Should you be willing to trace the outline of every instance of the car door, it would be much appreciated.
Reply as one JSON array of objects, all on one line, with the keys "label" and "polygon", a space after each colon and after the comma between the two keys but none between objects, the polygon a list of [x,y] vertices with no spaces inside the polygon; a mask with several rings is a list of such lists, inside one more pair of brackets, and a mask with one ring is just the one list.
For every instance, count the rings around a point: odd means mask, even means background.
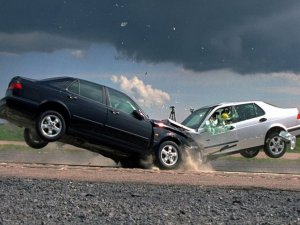
[{"label": "car door", "polygon": [[107,88],[108,101],[108,113],[106,127],[106,133],[111,140],[117,145],[123,149],[128,149],[134,151],[144,151],[148,149],[151,141],[152,133],[152,125],[150,121],[144,114],[134,101],[124,94],[111,88]]},{"label": "car door", "polygon": [[86,81],[76,80],[70,84],[64,94],[66,99],[66,103],[70,111],[71,115],[71,119],[70,128],[77,133],[80,133],[85,136],[92,136],[99,139],[104,132],[104,125],[106,121],[107,117],[107,113],[108,109],[105,103],[104,92],[104,87],[100,85]]},{"label": "car door", "polygon": [[266,116],[264,110],[254,103],[249,103],[245,104],[235,105],[235,110],[237,114],[236,122],[236,126],[237,134],[239,141],[239,149],[245,149],[253,147],[260,146],[264,145],[264,139],[268,129],[270,122]]},{"label": "car door", "polygon": [[203,145],[204,149],[204,154],[207,155],[220,152],[221,153],[229,152],[237,150],[237,146],[238,142],[237,133],[235,126],[237,126],[232,122],[232,118],[226,118],[226,122],[222,115],[223,112],[228,109],[232,112],[232,107],[222,107],[214,110],[209,114],[202,124],[198,130],[199,134],[193,135],[196,140]]}]

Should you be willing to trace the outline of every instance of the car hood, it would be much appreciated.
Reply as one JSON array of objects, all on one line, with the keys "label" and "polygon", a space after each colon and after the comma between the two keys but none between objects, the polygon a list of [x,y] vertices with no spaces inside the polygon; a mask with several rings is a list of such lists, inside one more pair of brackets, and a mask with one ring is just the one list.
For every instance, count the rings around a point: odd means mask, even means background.
[{"label": "car hood", "polygon": [[165,119],[167,120],[152,120],[152,124],[153,123],[155,127],[158,127],[172,131],[176,133],[179,133],[185,136],[188,134],[192,133],[196,133],[196,131],[195,130],[185,126],[175,121],[170,119]]}]

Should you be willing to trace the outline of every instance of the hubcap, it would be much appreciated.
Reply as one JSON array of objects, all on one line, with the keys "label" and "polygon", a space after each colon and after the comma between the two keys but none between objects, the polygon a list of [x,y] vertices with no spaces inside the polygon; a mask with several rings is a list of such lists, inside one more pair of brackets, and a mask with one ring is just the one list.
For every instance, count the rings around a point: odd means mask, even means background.
[{"label": "hubcap", "polygon": [[60,118],[55,115],[47,115],[47,116],[43,118],[41,125],[41,130],[44,136],[47,137],[52,138],[58,135],[61,131],[62,127],[62,123],[60,119]]},{"label": "hubcap", "polygon": [[270,140],[269,144],[269,148],[271,152],[275,155],[276,155],[280,154],[284,149],[285,145],[284,141],[279,137],[277,136],[275,137],[274,137]]},{"label": "hubcap", "polygon": [[171,166],[175,165],[178,160],[178,152],[176,148],[174,146],[170,145],[165,145],[161,152],[161,158],[163,163],[167,166]]}]

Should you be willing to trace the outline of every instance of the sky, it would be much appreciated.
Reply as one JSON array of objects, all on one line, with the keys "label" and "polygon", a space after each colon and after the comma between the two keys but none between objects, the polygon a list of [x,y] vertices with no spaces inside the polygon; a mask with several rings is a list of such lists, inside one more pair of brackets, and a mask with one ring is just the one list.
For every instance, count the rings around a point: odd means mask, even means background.
[{"label": "sky", "polygon": [[17,75],[37,79],[59,76],[72,76],[96,82],[125,92],[135,99],[143,109],[151,118],[162,119],[169,117],[171,106],[175,106],[177,121],[181,122],[189,113],[189,109],[222,102],[254,100],[262,100],[283,107],[300,107],[300,53],[300,2],[296,0],[253,0],[249,1],[231,0],[189,0],[185,1],[171,0],[132,0],[128,1],[110,0],[0,0],[0,97],[4,97],[7,86],[11,78]]}]

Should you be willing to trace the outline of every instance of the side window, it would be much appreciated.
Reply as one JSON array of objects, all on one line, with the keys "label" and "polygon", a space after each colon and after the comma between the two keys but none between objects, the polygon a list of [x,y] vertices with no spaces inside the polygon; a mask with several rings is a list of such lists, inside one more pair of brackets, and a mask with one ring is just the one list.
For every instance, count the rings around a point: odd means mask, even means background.
[{"label": "side window", "polygon": [[67,89],[69,91],[72,93],[80,95],[79,94],[79,81],[77,80],[73,82],[72,82]]},{"label": "side window", "polygon": [[116,91],[112,89],[108,88],[108,93],[111,107],[120,111],[128,114],[132,114],[134,110],[138,109],[138,107],[135,102],[125,95],[120,92]]},{"label": "side window", "polygon": [[82,96],[89,99],[96,101],[100,103],[103,103],[103,88],[101,85],[95,84],[88,82],[82,81],[81,80],[79,89],[80,91],[80,96]]},{"label": "side window", "polygon": [[239,105],[235,106],[236,111],[238,116],[238,121],[242,121],[253,118],[257,117],[256,112],[254,105],[255,104],[249,103],[251,104],[247,104]]},{"label": "side window", "polygon": [[103,87],[100,85],[95,84],[88,82],[83,81],[79,82],[77,79],[76,81],[72,82],[67,89],[69,92],[73,93],[100,103],[103,103]]},{"label": "side window", "polygon": [[216,110],[209,119],[209,124],[217,127],[220,126],[228,125],[234,122],[236,116],[235,117],[235,113],[232,107],[230,106],[222,108]]},{"label": "side window", "polygon": [[261,109],[258,105],[254,104],[255,112],[256,110],[256,115],[257,117],[262,116],[266,113],[262,110],[264,109]]}]

